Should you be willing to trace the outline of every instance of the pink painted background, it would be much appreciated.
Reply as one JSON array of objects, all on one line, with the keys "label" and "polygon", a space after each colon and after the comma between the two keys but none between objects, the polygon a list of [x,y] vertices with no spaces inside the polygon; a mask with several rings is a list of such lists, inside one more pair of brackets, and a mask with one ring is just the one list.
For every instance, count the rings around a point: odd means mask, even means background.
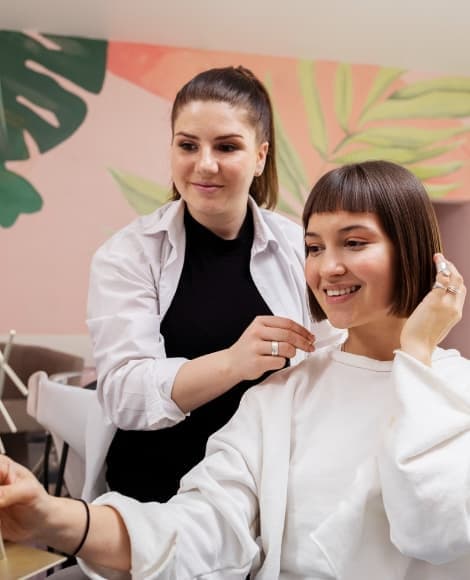
[{"label": "pink painted background", "polygon": [[[110,173],[110,168],[165,186],[169,184],[168,146],[170,141],[169,120],[170,103],[178,87],[199,71],[209,67],[244,64],[270,85],[275,107],[281,118],[283,127],[304,166],[309,184],[332,165],[320,156],[310,141],[296,70],[297,61],[286,58],[253,56],[110,42],[109,46],[107,71],[102,92],[95,96],[82,92],[89,108],[87,117],[79,129],[64,143],[41,156],[29,142],[32,157],[28,161],[11,163],[7,166],[27,178],[41,194],[45,203],[40,212],[21,216],[12,227],[0,230],[0,255],[2,259],[2,290],[0,304],[0,336],[15,328],[19,336],[55,337],[59,347],[61,336],[85,337],[87,332],[85,324],[89,262],[94,250],[115,231],[133,219],[137,214]],[[458,149],[442,155],[438,162],[445,163],[457,157],[464,164],[452,177],[460,186],[436,203],[448,255],[470,281],[470,266],[468,256],[470,217],[470,204],[463,202],[470,197],[470,142],[468,133],[463,133]],[[330,145],[340,142],[344,135],[335,115],[332,81],[338,63],[315,63],[315,71]],[[353,126],[379,67],[353,66],[354,96],[350,117]],[[446,344],[460,349],[465,356],[470,356],[470,314],[467,306],[462,323],[447,338]],[[469,118],[412,121],[416,127],[469,127]],[[301,204],[285,186],[282,195],[294,211],[300,211]],[[394,87],[425,79],[424,75],[408,72]],[[410,125],[410,121],[399,121],[396,125]],[[448,177],[435,181],[444,184]]]}]

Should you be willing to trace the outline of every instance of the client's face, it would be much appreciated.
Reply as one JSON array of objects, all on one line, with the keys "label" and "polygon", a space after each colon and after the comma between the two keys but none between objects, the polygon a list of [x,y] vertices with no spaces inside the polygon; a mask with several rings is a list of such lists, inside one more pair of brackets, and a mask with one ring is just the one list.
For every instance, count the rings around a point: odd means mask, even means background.
[{"label": "client's face", "polygon": [[394,248],[384,232],[376,215],[372,213],[339,212],[314,214],[309,219],[305,240],[308,251],[305,268],[305,272],[307,283],[332,325],[339,328],[353,328],[381,324],[391,317],[388,313],[392,302]]}]

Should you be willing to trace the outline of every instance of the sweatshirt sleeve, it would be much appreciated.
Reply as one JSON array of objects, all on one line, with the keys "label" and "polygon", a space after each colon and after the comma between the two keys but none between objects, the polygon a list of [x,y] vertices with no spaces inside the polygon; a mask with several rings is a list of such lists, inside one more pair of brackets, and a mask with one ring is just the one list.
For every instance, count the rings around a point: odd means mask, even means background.
[{"label": "sweatshirt sleeve", "polygon": [[170,397],[175,377],[180,367],[187,361],[183,358],[167,358],[160,326],[159,289],[150,265],[143,251],[133,239],[119,237],[101,247],[92,259],[88,304],[88,325],[93,345],[93,352],[98,374],[98,396],[106,414],[117,427],[124,429],[144,430],[164,428],[175,424],[184,419],[185,415]]},{"label": "sweatshirt sleeve", "polygon": [[[165,504],[153,502],[143,504],[116,493],[109,493],[99,498],[94,503],[113,506],[121,515],[128,531],[131,543],[131,575],[134,580],[180,580],[184,578],[245,579],[259,552],[259,548],[255,540],[258,530],[258,508],[256,476],[260,469],[259,433],[259,421],[255,405],[251,408],[243,400],[240,409],[226,426],[210,438],[206,458],[182,479],[180,492]],[[128,578],[128,575],[91,567],[82,561],[82,565],[91,578]]]},{"label": "sweatshirt sleeve", "polygon": [[450,562],[470,551],[470,520],[469,513],[470,491],[470,362],[461,357],[454,351],[447,351],[444,357],[433,362],[432,368],[397,350],[392,372],[393,381],[397,396],[397,411],[387,429],[379,462],[383,499],[390,526],[392,543],[405,555],[435,564]]}]

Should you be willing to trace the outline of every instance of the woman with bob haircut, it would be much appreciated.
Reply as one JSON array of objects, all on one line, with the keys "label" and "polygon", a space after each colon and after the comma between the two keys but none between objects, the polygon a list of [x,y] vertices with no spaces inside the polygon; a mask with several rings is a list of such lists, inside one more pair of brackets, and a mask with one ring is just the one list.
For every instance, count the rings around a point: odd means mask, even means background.
[{"label": "woman with bob haircut", "polygon": [[[166,501],[176,493],[182,476],[203,458],[208,437],[231,419],[245,391],[274,371],[298,362],[316,348],[341,342],[342,336],[327,323],[312,325],[305,299],[301,227],[271,210],[276,206],[278,191],[273,114],[268,91],[256,76],[247,68],[230,66],[202,71],[180,88],[171,107],[171,152],[172,200],[150,214],[138,218],[111,237],[97,250],[91,265],[87,319],[98,376],[98,396],[110,429],[111,444],[96,446],[96,466],[106,462],[106,481],[110,489],[143,501]],[[87,472],[84,497],[95,497],[94,474]]]},{"label": "woman with bob haircut", "polygon": [[305,272],[313,315],[349,332],[344,344],[318,350],[298,365],[281,371],[246,392],[232,420],[210,438],[205,459],[183,478],[179,493],[165,504],[139,502],[110,492],[85,509],[75,500],[50,497],[28,471],[5,457],[0,458],[0,516],[4,537],[14,540],[39,539],[69,554],[78,548],[88,575],[97,578],[182,579],[199,578],[221,579],[250,577],[258,579],[415,580],[467,580],[470,567],[470,387],[470,362],[454,350],[444,350],[437,346],[461,317],[466,291],[461,275],[443,253],[433,208],[421,183],[404,168],[379,160],[333,169],[321,178],[309,195],[303,216],[306,256]]},{"label": "woman with bob haircut", "polygon": [[[433,208],[421,184],[413,175],[400,166],[382,161],[376,161],[340,168],[320,179],[315,187],[315,195],[310,195],[304,207],[303,218],[304,228],[307,228],[309,218],[312,214],[333,213],[339,209],[352,213],[372,213],[376,214],[386,235],[395,249],[395,266],[396,272],[392,291],[393,299],[391,313],[401,317],[409,317],[428,291],[434,281],[435,273],[433,255],[442,251],[440,235]],[[319,321],[326,319],[327,315],[316,299],[311,289],[307,287],[310,311],[314,320]],[[307,257],[309,252],[307,244]]]}]

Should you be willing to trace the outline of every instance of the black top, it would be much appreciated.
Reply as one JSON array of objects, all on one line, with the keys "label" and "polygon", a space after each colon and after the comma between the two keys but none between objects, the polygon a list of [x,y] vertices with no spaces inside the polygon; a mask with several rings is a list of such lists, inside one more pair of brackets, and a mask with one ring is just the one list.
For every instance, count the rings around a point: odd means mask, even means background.
[{"label": "black top", "polygon": [[[238,237],[233,240],[222,239],[200,224],[185,210],[186,249],[182,274],[173,300],[161,324],[161,333],[165,341],[167,357],[184,357],[191,359],[229,347],[234,343],[257,315],[267,315],[272,313],[255,286],[250,273],[250,256],[254,233],[253,219],[249,210]],[[219,397],[192,411],[189,417],[175,426],[155,431],[117,431],[107,455],[107,480],[111,489],[143,501],[166,501],[177,492],[180,478],[203,458],[208,437],[226,423],[237,409],[241,397],[248,387],[264,379],[265,375],[256,381],[247,381],[240,383]]]}]

